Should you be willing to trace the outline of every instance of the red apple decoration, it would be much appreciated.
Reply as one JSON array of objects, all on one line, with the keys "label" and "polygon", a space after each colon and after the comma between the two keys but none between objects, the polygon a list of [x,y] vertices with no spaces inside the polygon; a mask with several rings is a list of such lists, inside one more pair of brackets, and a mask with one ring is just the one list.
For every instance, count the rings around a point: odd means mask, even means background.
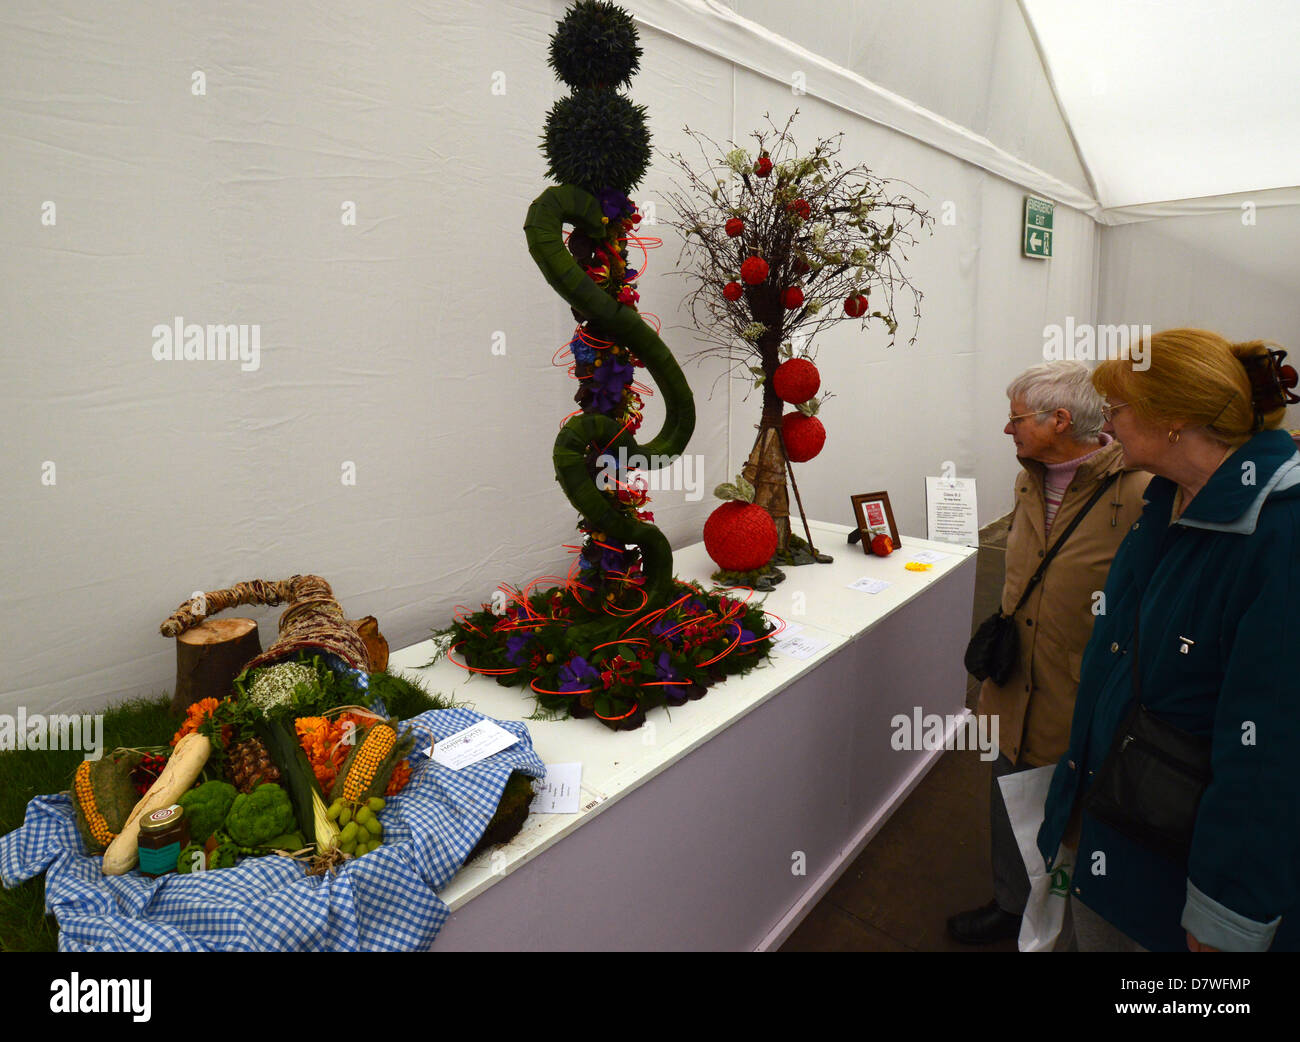
[{"label": "red apple decoration", "polygon": [[719,568],[727,571],[744,572],[760,568],[767,564],[777,547],[778,537],[775,522],[764,508],[752,503],[732,500],[723,503],[713,511],[704,525],[703,536],[706,551]]},{"label": "red apple decoration", "polygon": [[825,428],[816,416],[807,416],[799,412],[790,412],[783,417],[783,438],[789,460],[796,463],[806,462],[817,456],[823,448],[826,438]]},{"label": "red apple decoration", "polygon": [[725,228],[726,234],[730,237],[734,238],[743,234],[744,228],[744,221],[738,217],[733,217],[726,221]]},{"label": "red apple decoration", "polygon": [[820,375],[815,365],[806,358],[793,358],[778,366],[773,375],[773,390],[782,401],[796,405],[800,404],[814,397],[820,388]]},{"label": "red apple decoration", "polygon": [[733,302],[739,300],[743,294],[743,289],[739,282],[731,281],[724,286],[723,293],[724,298]]},{"label": "red apple decoration", "polygon": [[853,318],[861,317],[866,311],[868,304],[867,298],[863,295],[859,294],[846,298],[844,305],[844,310],[846,315]]},{"label": "red apple decoration", "polygon": [[763,259],[756,256],[751,256],[742,263],[741,270],[742,280],[749,285],[756,285],[765,281],[769,273],[769,264]]},{"label": "red apple decoration", "polygon": [[795,310],[801,307],[804,302],[804,294],[801,288],[797,287],[788,287],[782,294],[782,303],[786,310]]},{"label": "red apple decoration", "polygon": [[772,162],[768,156],[763,155],[754,163],[754,171],[755,175],[762,178],[766,178],[771,172],[773,168]]},{"label": "red apple decoration", "polygon": [[870,539],[870,549],[873,554],[884,557],[890,555],[895,547],[889,534],[879,533]]}]

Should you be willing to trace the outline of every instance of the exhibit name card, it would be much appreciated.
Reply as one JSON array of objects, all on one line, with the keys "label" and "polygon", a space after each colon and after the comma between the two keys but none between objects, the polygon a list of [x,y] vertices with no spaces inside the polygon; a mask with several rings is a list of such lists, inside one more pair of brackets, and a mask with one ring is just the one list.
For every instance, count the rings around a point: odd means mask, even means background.
[{"label": "exhibit name card", "polygon": [[551,814],[574,814],[579,813],[582,763],[546,764],[546,773],[543,779],[534,782],[536,795],[530,806],[530,813]]},{"label": "exhibit name card", "polygon": [[433,752],[434,761],[452,770],[460,770],[507,748],[519,741],[515,735],[490,720],[482,720],[437,742]]},{"label": "exhibit name card", "polygon": [[976,483],[974,478],[939,477],[926,476],[926,487],[928,540],[977,547],[979,543],[976,496]]},{"label": "exhibit name card", "polygon": [[870,594],[877,594],[890,587],[891,583],[889,581],[868,577],[863,577],[848,585],[849,588]]}]

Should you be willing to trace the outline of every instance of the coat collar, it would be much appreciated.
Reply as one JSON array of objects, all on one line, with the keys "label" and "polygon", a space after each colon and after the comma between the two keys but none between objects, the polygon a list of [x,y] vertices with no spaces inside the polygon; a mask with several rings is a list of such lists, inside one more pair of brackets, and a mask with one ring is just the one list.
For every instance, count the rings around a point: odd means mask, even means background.
[{"label": "coat collar", "polygon": [[[1076,480],[1086,483],[1093,479],[1121,470],[1132,470],[1123,465],[1123,448],[1117,440],[1111,440],[1109,443],[1099,448],[1094,455],[1080,466],[1075,476]],[[1047,470],[1046,466],[1039,461],[1023,457],[1016,457],[1028,474],[1035,478],[1040,486],[1044,483]]]},{"label": "coat collar", "polygon": [[[1241,534],[1253,534],[1264,502],[1270,494],[1290,489],[1300,490],[1300,454],[1290,436],[1284,430],[1270,430],[1258,433],[1228,457],[1194,498],[1182,516],[1175,523],[1187,527]],[[1168,518],[1177,485],[1164,477],[1153,477],[1145,497],[1148,502],[1158,507],[1162,516]],[[1244,479],[1248,473],[1253,480]]]}]

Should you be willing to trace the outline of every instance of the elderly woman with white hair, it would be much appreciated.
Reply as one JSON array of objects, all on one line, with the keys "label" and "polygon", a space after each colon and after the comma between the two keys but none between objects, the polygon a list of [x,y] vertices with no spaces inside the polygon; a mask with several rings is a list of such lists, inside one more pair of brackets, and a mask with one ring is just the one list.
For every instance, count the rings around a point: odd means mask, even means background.
[{"label": "elderly woman with white hair", "polygon": [[[1149,474],[1125,466],[1122,447],[1103,431],[1102,400],[1093,388],[1090,369],[1080,362],[1062,361],[1031,366],[1009,385],[1010,414],[1004,432],[1012,437],[1022,469],[1014,485],[1015,504],[1008,535],[1001,613],[1014,617],[1019,640],[1017,657],[1002,684],[987,678],[981,689],[978,713],[998,716],[999,755],[993,764],[991,795],[993,900],[984,907],[952,916],[947,923],[950,936],[963,943],[980,944],[1017,937],[1029,890],[1029,881],[997,780],[1008,773],[1056,763],[1067,748],[1083,652],[1090,636],[1097,606],[1115,551],[1142,510]],[[1049,562],[1035,583],[1034,578],[1045,558]],[[1049,551],[1067,535],[1050,559]]]}]

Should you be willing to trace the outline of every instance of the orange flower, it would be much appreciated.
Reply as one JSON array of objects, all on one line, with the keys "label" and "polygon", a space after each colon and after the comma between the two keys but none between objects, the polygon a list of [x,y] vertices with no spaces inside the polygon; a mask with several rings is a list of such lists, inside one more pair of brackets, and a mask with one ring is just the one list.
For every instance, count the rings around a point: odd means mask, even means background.
[{"label": "orange flower", "polygon": [[170,745],[174,746],[185,736],[196,731],[203,722],[214,713],[220,703],[214,698],[206,698],[189,706],[187,710],[186,720],[170,741]]},{"label": "orange flower", "polygon": [[408,759],[403,759],[395,767],[385,791],[385,796],[393,796],[400,792],[409,781],[412,773]]}]

